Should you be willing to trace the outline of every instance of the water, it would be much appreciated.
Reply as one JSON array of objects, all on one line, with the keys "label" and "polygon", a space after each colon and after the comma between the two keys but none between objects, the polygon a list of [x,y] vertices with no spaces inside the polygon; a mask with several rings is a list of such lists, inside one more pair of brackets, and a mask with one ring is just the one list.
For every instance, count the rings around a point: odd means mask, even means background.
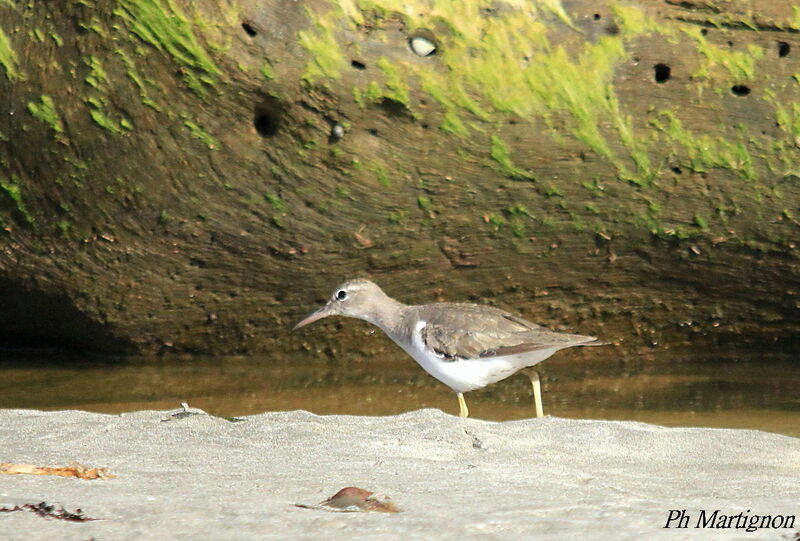
[{"label": "water", "polygon": [[[156,362],[137,359],[90,359],[58,352],[0,350],[0,408],[29,408],[47,410],[76,409],[107,413],[147,409],[165,410],[177,408],[182,401],[220,416],[240,416],[268,411],[303,409],[319,414],[389,415],[426,407],[438,408],[457,415],[458,407],[455,395],[400,352],[371,360],[333,361],[322,355],[304,354],[287,359],[246,357],[171,359]],[[729,354],[690,358],[666,351],[647,356],[622,354],[613,348],[563,351],[539,365],[542,378],[545,414],[562,417],[644,421],[669,426],[693,426],[749,428],[800,436],[800,361],[788,355],[745,357]],[[534,416],[528,378],[519,375],[466,395],[472,417],[493,420],[519,419]]]}]

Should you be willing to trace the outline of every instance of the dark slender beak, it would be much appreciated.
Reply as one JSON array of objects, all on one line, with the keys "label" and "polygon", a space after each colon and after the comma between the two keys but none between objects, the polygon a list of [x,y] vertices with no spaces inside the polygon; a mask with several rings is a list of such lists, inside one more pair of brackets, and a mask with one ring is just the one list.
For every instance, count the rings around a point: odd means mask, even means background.
[{"label": "dark slender beak", "polygon": [[310,314],[305,318],[296,324],[292,329],[292,331],[314,322],[327,316],[331,315],[330,306],[328,303],[314,312]]}]

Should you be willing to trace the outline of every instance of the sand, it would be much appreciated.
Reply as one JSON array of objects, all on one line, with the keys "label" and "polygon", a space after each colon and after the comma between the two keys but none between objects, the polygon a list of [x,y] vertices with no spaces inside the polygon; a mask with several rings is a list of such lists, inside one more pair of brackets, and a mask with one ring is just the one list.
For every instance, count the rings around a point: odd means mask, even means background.
[{"label": "sand", "polygon": [[[0,540],[246,539],[478,539],[782,539],[794,539],[800,527],[747,531],[694,529],[699,513],[800,515],[800,439],[757,431],[695,428],[668,428],[638,423],[546,418],[497,423],[456,417],[429,408],[391,417],[319,416],[301,411],[266,413],[235,422],[202,414],[162,422],[167,412],[145,411],[114,415],[69,411],[0,410],[0,461],[58,467],[75,461],[90,467],[105,467],[117,477],[107,480],[85,480],[48,476],[0,475],[0,507],[45,501],[73,511],[78,508],[95,521],[69,522],[24,512],[0,513]],[[340,512],[298,508],[294,504],[314,505],[350,485],[390,496],[402,513]],[[664,528],[670,509],[684,509],[691,520],[688,529]]]}]

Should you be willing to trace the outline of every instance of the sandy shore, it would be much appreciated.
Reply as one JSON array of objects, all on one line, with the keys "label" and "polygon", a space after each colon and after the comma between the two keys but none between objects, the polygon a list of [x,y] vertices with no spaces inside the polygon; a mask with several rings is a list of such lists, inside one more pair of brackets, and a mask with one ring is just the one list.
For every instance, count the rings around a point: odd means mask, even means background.
[{"label": "sandy shore", "polygon": [[[0,507],[45,501],[99,520],[78,523],[41,517],[29,512],[0,513],[0,540],[66,539],[326,539],[483,539],[487,538],[594,539],[794,539],[800,527],[800,439],[756,431],[661,427],[636,423],[547,418],[499,423],[453,417],[436,410],[422,410],[391,417],[318,416],[301,411],[260,414],[236,423],[202,414],[163,422],[166,412],[144,411],[118,415],[105,415],[76,411],[52,412],[0,409],[0,462],[56,466],[76,461],[90,467],[106,467],[116,478],[91,481],[50,476],[0,475]],[[295,507],[295,503],[314,505],[349,485],[389,495],[402,513],[333,512]],[[794,528],[756,531],[695,529],[700,510],[722,514],[799,515]],[[671,509],[685,509],[690,519],[689,529],[663,529]]]}]

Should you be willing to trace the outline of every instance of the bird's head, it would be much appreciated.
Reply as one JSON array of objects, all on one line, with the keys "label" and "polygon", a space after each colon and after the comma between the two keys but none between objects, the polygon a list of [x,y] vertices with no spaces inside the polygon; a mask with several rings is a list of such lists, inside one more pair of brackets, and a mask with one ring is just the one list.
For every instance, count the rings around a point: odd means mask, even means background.
[{"label": "bird's head", "polygon": [[294,326],[294,330],[326,317],[334,315],[341,315],[371,321],[377,305],[381,301],[388,298],[376,284],[366,279],[356,279],[345,282],[335,289],[329,301],[319,309],[309,315]]}]

